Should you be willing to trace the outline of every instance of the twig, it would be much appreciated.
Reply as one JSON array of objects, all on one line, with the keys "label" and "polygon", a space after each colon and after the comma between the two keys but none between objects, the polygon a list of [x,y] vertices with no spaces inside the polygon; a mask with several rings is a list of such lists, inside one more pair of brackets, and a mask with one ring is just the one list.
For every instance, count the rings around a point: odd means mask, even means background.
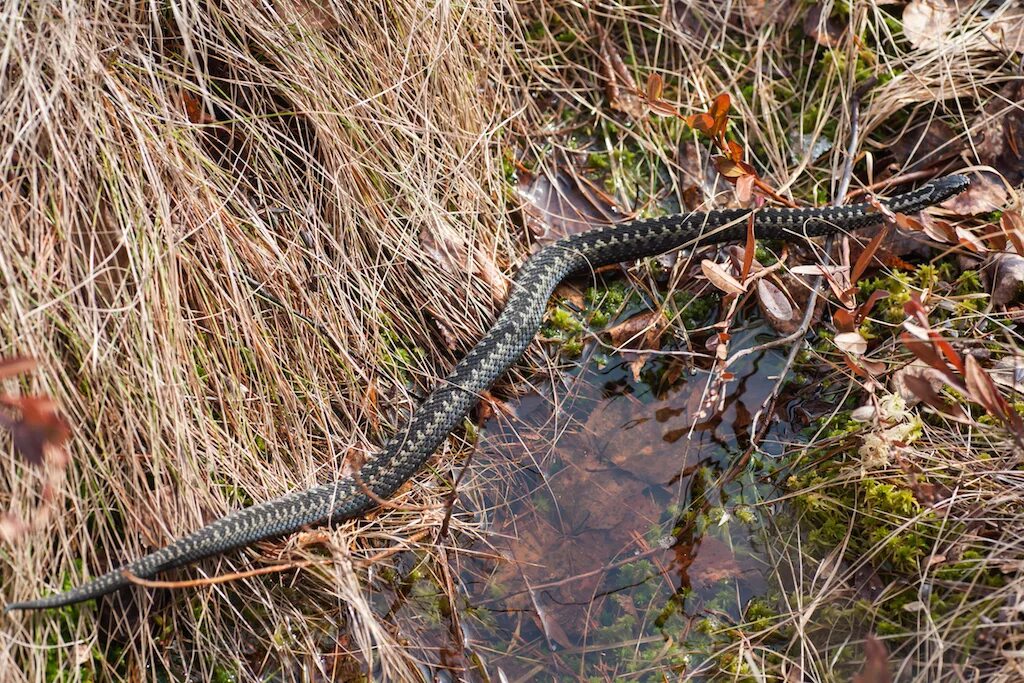
[{"label": "twig", "polygon": [[[140,577],[127,570],[121,572],[122,576],[131,583],[148,588],[158,588],[169,589],[190,588],[221,584],[262,575],[282,572],[295,569],[302,569],[312,566],[318,566],[334,563],[332,559],[308,560],[295,561],[256,569],[199,579],[172,581],[153,580]],[[353,564],[359,567],[365,567],[376,563],[408,548],[401,546],[394,546],[378,553],[366,559],[359,559],[353,560]],[[417,542],[428,536],[429,530],[423,530],[409,537],[406,542],[413,543]]]}]

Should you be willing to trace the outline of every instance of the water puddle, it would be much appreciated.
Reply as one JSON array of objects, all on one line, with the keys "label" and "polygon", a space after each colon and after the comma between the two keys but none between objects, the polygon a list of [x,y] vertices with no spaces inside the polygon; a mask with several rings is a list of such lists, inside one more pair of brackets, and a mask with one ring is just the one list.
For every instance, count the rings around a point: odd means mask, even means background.
[{"label": "water puddle", "polygon": [[[773,512],[761,503],[773,490],[746,473],[721,484],[723,476],[748,447],[751,417],[763,406],[783,364],[785,349],[754,353],[738,363],[719,409],[705,410],[708,374],[671,346],[648,359],[636,379],[628,358],[604,356],[598,346],[590,345],[575,372],[509,404],[509,414],[498,413],[489,420],[471,468],[489,499],[473,503],[488,520],[488,546],[478,542],[462,562],[460,592],[467,597],[459,626],[477,661],[466,663],[483,680],[521,681],[543,679],[656,680],[673,671],[690,675],[722,665],[715,654],[732,641],[728,626],[756,617],[756,599],[767,592],[769,581],[761,518]],[[752,347],[777,336],[756,319],[732,329],[732,349]],[[777,443],[793,436],[793,426],[773,424],[765,443]]]}]

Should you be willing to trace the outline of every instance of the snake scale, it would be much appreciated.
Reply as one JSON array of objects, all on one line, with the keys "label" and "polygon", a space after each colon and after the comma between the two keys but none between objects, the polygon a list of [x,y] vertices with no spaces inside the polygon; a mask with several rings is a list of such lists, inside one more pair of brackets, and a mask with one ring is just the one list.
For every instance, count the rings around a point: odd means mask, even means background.
[{"label": "snake scale", "polygon": [[[524,353],[541,324],[549,297],[558,283],[570,275],[606,265],[660,254],[673,249],[744,240],[751,214],[756,235],[763,240],[818,236],[880,224],[885,217],[875,204],[863,203],[845,206],[818,208],[732,209],[646,219],[600,228],[565,238],[543,248],[527,260],[516,275],[508,301],[489,331],[425,400],[408,423],[375,455],[368,458],[357,474],[230,513],[167,546],[68,591],[35,600],[8,604],[4,611],[52,608],[96,598],[130,584],[123,571],[144,578],[265,539],[291,533],[308,525],[354,518],[391,495],[423,465],[478,401],[481,392],[491,386]],[[920,188],[883,203],[892,212],[913,213],[958,194],[969,186],[968,177],[955,175],[929,182]]]}]

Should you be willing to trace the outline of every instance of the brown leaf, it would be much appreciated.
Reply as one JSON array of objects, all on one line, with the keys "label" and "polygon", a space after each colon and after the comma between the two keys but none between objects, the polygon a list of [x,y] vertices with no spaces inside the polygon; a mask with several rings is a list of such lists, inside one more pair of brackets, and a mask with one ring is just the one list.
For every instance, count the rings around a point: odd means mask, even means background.
[{"label": "brown leaf", "polygon": [[903,16],[903,27],[906,38],[914,47],[923,48],[937,48],[944,44],[946,34],[957,19],[959,12],[956,4],[945,0],[911,0],[904,9]]},{"label": "brown leaf", "polygon": [[1000,226],[1008,241],[1012,246],[1017,255],[1024,256],[1024,218],[1016,211],[1005,211],[1000,219]]},{"label": "brown leaf", "polygon": [[67,424],[58,414],[56,404],[47,396],[34,396],[12,397],[0,395],[0,404],[20,410],[20,418],[13,419],[0,413],[0,426],[6,427],[11,433],[14,446],[18,453],[32,466],[41,466],[46,458],[48,448],[58,453],[70,435],[70,430]]},{"label": "brown leaf", "polygon": [[745,292],[745,287],[721,265],[706,259],[701,261],[701,270],[704,275],[715,287],[728,294],[737,295]]},{"label": "brown leaf", "polygon": [[850,277],[851,284],[856,284],[860,279],[867,268],[882,242],[888,234],[888,226],[884,226],[871,240],[861,253],[853,267]]},{"label": "brown leaf", "polygon": [[617,47],[602,29],[600,33],[600,59],[603,75],[606,81],[606,94],[612,109],[626,114],[633,119],[640,119],[644,117],[646,112],[646,103],[638,94],[639,90],[630,70],[622,59]]},{"label": "brown leaf", "polygon": [[855,330],[857,326],[853,313],[845,309],[837,309],[833,314],[833,323],[839,332],[851,332]]},{"label": "brown leaf", "polygon": [[550,175],[522,176],[517,191],[522,201],[527,226],[542,244],[549,243],[566,236],[590,230],[596,226],[609,225],[629,218],[622,212],[611,197],[584,179],[566,170],[560,170]]},{"label": "brown leaf", "polygon": [[794,332],[798,326],[796,311],[783,291],[773,283],[764,278],[757,279],[756,291],[759,307],[763,316],[775,330],[784,335]]},{"label": "brown leaf", "polygon": [[434,225],[432,229],[425,224],[420,233],[420,243],[423,249],[445,270],[455,276],[470,271],[488,285],[492,296],[497,301],[505,301],[508,293],[508,282],[490,256],[478,249],[473,250],[473,254],[469,255],[469,247],[463,238],[450,226],[442,222]]},{"label": "brown leaf", "polygon": [[933,218],[930,214],[923,212],[919,214],[920,218],[920,224],[925,234],[930,238],[941,243],[951,244],[959,242],[953,225],[946,221]]},{"label": "brown leaf", "polygon": [[964,377],[968,391],[973,401],[982,406],[991,416],[1008,423],[1010,419],[1010,413],[1011,409],[1006,401],[1000,393],[995,383],[973,355],[967,355],[965,365]]},{"label": "brown leaf", "polygon": [[1005,186],[999,177],[989,172],[979,172],[971,175],[971,185],[967,190],[944,202],[940,205],[962,216],[982,214],[1003,209],[1009,201],[1009,196]]},{"label": "brown leaf", "polygon": [[648,77],[646,89],[646,96],[651,103],[660,99],[663,91],[664,81],[660,74],[656,73],[651,73]]},{"label": "brown leaf", "polygon": [[679,572],[685,575],[684,583],[700,589],[709,587],[719,582],[741,576],[744,572],[729,545],[711,536],[705,536],[692,546],[680,545],[676,547],[676,559]]},{"label": "brown leaf", "polygon": [[[912,405],[919,401],[924,403],[938,412],[960,421],[965,421],[968,417],[959,404],[946,402],[938,392],[933,381],[924,375],[905,375],[901,381],[900,395],[909,396],[912,400],[907,402]],[[927,369],[937,372],[932,368]]]},{"label": "brown leaf", "polygon": [[644,311],[633,316],[607,330],[613,344],[617,346],[623,346],[628,344],[631,348],[656,349],[660,348],[660,339],[668,325],[668,320],[662,311]]},{"label": "brown leaf", "polygon": [[869,635],[864,643],[865,660],[861,670],[853,677],[853,683],[892,683],[892,677],[890,671],[888,651],[885,645],[874,635]]},{"label": "brown leaf", "polygon": [[987,248],[981,240],[969,230],[960,226],[954,228],[958,243],[975,253],[981,254],[987,252]]},{"label": "brown leaf", "polygon": [[816,3],[809,9],[804,21],[803,28],[805,34],[813,39],[819,44],[826,47],[834,47],[839,45],[842,39],[844,29],[840,23],[829,16],[823,14],[823,3]]}]

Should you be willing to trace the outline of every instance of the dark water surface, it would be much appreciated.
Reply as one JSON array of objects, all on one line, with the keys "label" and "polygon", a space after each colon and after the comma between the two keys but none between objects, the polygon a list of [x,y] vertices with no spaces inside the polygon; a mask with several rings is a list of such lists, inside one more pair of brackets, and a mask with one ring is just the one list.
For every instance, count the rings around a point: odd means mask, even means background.
[{"label": "dark water surface", "polygon": [[[454,578],[465,601],[453,622],[461,635],[440,646],[440,661],[456,669],[466,667],[470,680],[665,680],[719,666],[713,656],[732,640],[727,627],[751,618],[750,605],[767,591],[769,570],[762,520],[774,511],[761,503],[774,489],[742,471],[733,481],[722,483],[720,478],[748,447],[752,416],[763,406],[789,349],[764,351],[747,356],[731,369],[736,377],[724,387],[724,406],[707,406],[708,371],[695,368],[686,355],[667,353],[649,355],[636,380],[628,356],[604,356],[599,346],[590,345],[577,370],[508,404],[511,414],[498,413],[487,422],[470,470],[488,499],[465,502],[487,521],[487,540],[470,545],[470,553],[460,553]],[[732,352],[776,338],[775,333],[757,321],[732,330]],[[765,439],[766,449],[794,435],[788,423],[775,423]]]}]

